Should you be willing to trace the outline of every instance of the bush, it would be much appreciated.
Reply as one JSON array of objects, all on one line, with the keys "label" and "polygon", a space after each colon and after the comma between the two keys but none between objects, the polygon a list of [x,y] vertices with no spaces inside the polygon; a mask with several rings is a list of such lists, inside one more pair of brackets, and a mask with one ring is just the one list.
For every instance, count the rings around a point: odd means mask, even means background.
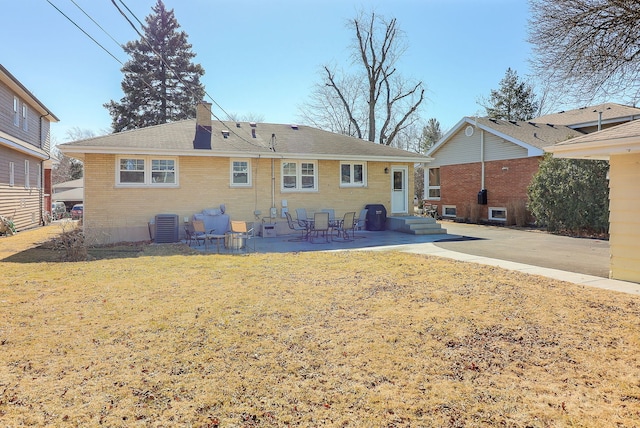
[{"label": "bush", "polygon": [[608,233],[608,199],[609,191],[606,176],[609,167],[607,161],[565,159],[555,158],[548,154],[544,158],[528,189],[529,209],[539,225],[544,226],[551,232],[562,232],[581,233],[585,232]]}]

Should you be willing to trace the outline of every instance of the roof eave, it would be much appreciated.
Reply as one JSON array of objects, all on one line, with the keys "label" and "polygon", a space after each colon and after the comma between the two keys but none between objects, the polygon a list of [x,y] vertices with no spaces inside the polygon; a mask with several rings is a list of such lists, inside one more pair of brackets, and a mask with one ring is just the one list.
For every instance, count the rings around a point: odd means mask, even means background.
[{"label": "roof eave", "polygon": [[545,151],[552,153],[554,157],[564,158],[603,160],[609,160],[611,155],[628,154],[633,154],[640,153],[640,140],[636,137],[630,137],[617,140],[611,140],[557,145],[545,147]]},{"label": "roof eave", "polygon": [[228,151],[196,150],[180,150],[125,148],[110,148],[90,146],[64,145],[60,145],[59,148],[64,154],[78,158],[83,159],[85,154],[141,155],[172,156],[222,157],[241,158],[259,158],[317,160],[366,161],[395,162],[427,163],[434,159],[427,156],[387,156],[352,154],[347,155],[336,154],[293,153],[268,151],[262,152]]}]

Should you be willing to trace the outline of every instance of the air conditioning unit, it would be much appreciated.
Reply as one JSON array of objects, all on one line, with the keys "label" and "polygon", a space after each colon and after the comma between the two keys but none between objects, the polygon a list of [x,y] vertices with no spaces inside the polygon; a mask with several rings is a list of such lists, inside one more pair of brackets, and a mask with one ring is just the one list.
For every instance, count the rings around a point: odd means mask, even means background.
[{"label": "air conditioning unit", "polygon": [[178,229],[179,223],[178,225],[179,219],[178,215],[172,214],[159,214],[155,216],[155,243],[171,243],[178,242],[179,238]]}]

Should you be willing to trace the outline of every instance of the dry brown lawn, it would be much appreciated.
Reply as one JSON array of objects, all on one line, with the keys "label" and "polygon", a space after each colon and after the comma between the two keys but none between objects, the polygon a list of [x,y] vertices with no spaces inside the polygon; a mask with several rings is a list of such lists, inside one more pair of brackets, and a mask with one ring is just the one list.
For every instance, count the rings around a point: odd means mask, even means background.
[{"label": "dry brown lawn", "polygon": [[[362,252],[275,254],[242,256],[212,255],[145,256],[142,252],[127,258],[74,263],[0,263],[0,426],[37,425],[78,426],[163,426],[256,427],[308,426],[365,427],[557,427],[640,426],[640,297],[589,288],[485,266],[397,252]],[[173,245],[168,251],[184,251]]]}]

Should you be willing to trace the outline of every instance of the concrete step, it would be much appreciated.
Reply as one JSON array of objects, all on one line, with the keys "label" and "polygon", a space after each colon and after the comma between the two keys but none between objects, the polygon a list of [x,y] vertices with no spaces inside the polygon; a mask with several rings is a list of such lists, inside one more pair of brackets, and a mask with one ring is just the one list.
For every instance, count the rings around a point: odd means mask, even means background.
[{"label": "concrete step", "polygon": [[440,234],[446,234],[446,229],[443,229],[439,223],[434,219],[430,217],[407,216],[405,217],[388,217],[386,225],[387,229],[409,234],[417,235]]}]

